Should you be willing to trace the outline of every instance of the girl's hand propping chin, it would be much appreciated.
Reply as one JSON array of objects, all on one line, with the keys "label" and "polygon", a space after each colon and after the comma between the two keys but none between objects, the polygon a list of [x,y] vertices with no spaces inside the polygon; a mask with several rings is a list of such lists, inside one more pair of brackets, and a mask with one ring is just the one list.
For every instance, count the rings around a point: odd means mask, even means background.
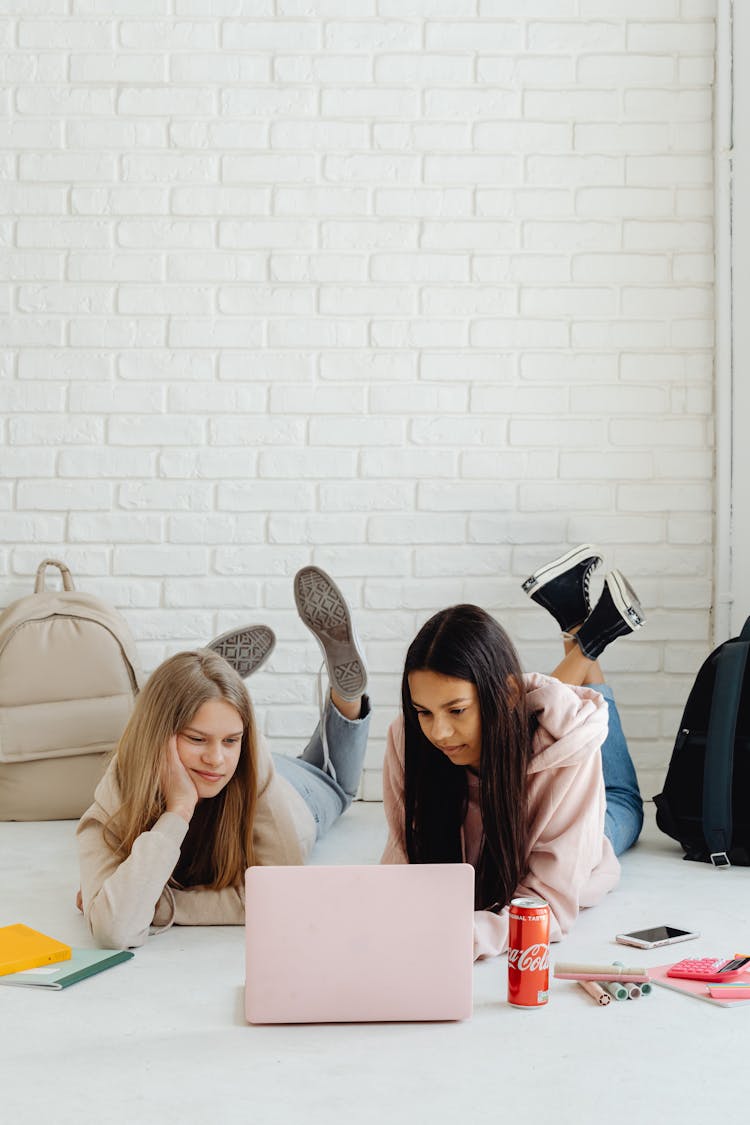
[{"label": "girl's hand propping chin", "polygon": [[197,790],[189,774],[178,755],[176,736],[173,735],[169,740],[162,771],[162,784],[164,792],[167,812],[173,812],[179,815],[189,823],[198,801],[199,797]]}]

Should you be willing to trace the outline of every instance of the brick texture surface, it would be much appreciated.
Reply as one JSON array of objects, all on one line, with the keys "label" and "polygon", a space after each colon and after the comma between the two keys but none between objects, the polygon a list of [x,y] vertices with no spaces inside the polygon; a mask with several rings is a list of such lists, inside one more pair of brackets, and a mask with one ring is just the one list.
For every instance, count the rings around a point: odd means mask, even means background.
[{"label": "brick texture surface", "polygon": [[315,719],[316,646],[294,614],[291,579],[297,567],[313,561],[331,570],[349,597],[369,656],[375,714],[362,794],[377,800],[385,730],[399,703],[399,668],[410,637],[432,611],[462,599],[484,604],[506,623],[528,667],[548,671],[559,656],[554,624],[518,588],[528,572],[567,545],[589,538],[634,579],[649,616],[647,629],[613,647],[608,663],[646,795],[660,782],[682,700],[709,641],[712,597],[712,107],[714,7],[710,0],[136,0],[8,0],[0,17],[0,459],[0,605],[28,592],[36,562],[48,553],[68,559],[82,587],[115,601],[132,623],[146,667],[235,624],[266,621],[280,636],[275,656],[250,684],[265,731],[277,749],[298,753]]}]

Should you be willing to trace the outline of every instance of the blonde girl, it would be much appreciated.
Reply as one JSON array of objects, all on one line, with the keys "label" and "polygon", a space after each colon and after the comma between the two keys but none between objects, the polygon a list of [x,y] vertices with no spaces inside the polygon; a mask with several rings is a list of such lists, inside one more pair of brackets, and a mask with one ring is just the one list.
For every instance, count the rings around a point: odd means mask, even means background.
[{"label": "blonde girl", "polygon": [[330,691],[320,722],[300,759],[270,754],[256,727],[252,705],[244,682],[230,660],[248,675],[269,654],[268,644],[254,666],[247,661],[248,641],[253,639],[252,629],[221,637],[216,648],[179,653],[158,666],[141,692],[113,759],[77,829],[81,872],[80,904],[97,944],[111,949],[142,945],[150,931],[162,931],[172,925],[244,924],[244,873],[250,865],[303,864],[313,845],[350,804],[359,783],[369,723],[365,662],[343,596],[328,575],[314,567],[306,567],[295,576],[295,595],[300,616],[319,641],[327,663]]}]

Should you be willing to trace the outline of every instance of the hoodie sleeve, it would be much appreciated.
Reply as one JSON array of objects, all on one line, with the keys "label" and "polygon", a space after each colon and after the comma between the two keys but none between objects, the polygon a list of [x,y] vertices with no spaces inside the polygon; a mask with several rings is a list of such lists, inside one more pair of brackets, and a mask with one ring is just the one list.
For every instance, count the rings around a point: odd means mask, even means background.
[{"label": "hoodie sleeve", "polygon": [[[301,797],[275,770],[272,756],[263,738],[258,739],[258,794],[253,825],[253,842],[256,866],[285,865],[302,865],[315,838],[315,827],[312,815]],[[245,925],[245,887],[241,886],[216,889],[206,886],[183,889],[168,887],[173,903],[170,923],[181,925]],[[158,911],[152,925],[160,926],[161,918]]]},{"label": "hoodie sleeve", "polygon": [[142,833],[135,842],[129,856],[123,860],[116,855],[105,839],[106,813],[96,801],[79,821],[77,832],[84,917],[98,947],[120,949],[143,945],[157,914],[163,927],[172,924],[174,906],[171,889],[166,886],[179,859],[180,848],[188,829],[187,823],[175,813],[164,813],[149,831]]},{"label": "hoodie sleeve", "polygon": [[[555,801],[553,808],[547,808],[548,817],[532,848],[525,877],[516,889],[514,897],[531,896],[543,898],[550,905],[550,941],[559,941],[574,925],[584,896],[588,905],[593,905],[585,891],[591,881],[592,872],[602,860],[605,848],[599,791],[601,780],[601,767],[597,755],[591,755],[584,763],[561,768],[554,779]],[[487,911],[478,911],[475,916],[475,958],[493,956],[505,951],[508,945],[508,907],[496,915]],[[616,884],[619,866],[615,862],[612,880],[602,888],[602,894]]]},{"label": "hoodie sleeve", "polygon": [[484,910],[474,912],[474,960],[486,957],[492,957],[504,952],[508,946],[508,931],[509,927],[508,908],[506,907],[498,914]]},{"label": "hoodie sleeve", "polygon": [[174,925],[244,925],[244,897],[241,889],[200,887],[182,889],[170,885],[169,881],[180,856],[180,848],[188,829],[187,823],[175,813],[164,813],[151,829],[138,836],[128,857],[120,861],[104,840],[104,825],[96,816],[86,813],[79,826],[78,837],[84,915],[93,937],[101,948],[125,948],[142,946],[151,932],[160,932]]}]

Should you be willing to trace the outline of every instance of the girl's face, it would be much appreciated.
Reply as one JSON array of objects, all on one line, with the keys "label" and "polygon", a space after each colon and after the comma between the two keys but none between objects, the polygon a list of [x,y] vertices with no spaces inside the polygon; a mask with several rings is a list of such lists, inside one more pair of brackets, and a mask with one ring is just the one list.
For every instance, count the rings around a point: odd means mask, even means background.
[{"label": "girl's face", "polygon": [[481,720],[478,693],[475,685],[469,681],[453,678],[432,671],[420,670],[409,673],[408,680],[412,705],[418,716],[420,726],[425,737],[455,765],[478,769],[481,755]]},{"label": "girl's face", "polygon": [[207,701],[198,709],[190,722],[176,737],[178,757],[194,784],[200,799],[214,797],[228,784],[236,770],[240,755],[243,733],[243,721],[237,710],[225,699],[212,699]]}]

